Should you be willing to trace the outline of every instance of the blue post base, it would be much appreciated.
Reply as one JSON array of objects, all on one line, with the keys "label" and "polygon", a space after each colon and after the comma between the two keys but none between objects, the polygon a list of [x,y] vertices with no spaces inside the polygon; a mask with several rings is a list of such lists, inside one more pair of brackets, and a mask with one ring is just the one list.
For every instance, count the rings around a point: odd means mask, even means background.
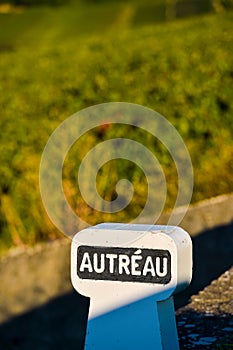
[{"label": "blue post base", "polygon": [[107,313],[99,316],[88,321],[85,345],[85,350],[125,350],[132,349],[137,350],[141,349],[148,350],[179,350],[178,340],[174,308],[173,297],[163,301],[157,302],[154,296],[151,296]]}]

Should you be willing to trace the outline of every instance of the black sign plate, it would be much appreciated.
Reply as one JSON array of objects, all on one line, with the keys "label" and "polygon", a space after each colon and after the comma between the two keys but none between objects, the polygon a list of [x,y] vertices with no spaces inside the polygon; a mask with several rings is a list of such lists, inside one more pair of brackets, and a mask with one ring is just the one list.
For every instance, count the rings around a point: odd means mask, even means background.
[{"label": "black sign plate", "polygon": [[81,279],[100,280],[131,282],[153,283],[156,284],[166,284],[170,282],[171,278],[171,255],[169,251],[160,249],[127,248],[107,247],[79,246],[77,254],[77,274]]}]

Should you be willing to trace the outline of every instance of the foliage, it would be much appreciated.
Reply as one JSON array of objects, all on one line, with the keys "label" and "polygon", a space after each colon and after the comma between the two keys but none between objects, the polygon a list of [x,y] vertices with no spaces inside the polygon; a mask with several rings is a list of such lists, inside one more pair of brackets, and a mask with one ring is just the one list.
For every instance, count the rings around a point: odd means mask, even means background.
[{"label": "foliage", "polygon": [[55,6],[67,4],[70,1],[68,0],[42,0],[38,1],[34,0],[0,0],[0,3],[7,4],[5,3],[11,4],[15,6],[45,6],[43,5]]},{"label": "foliage", "polygon": [[[58,8],[55,13],[48,10],[29,10],[21,14],[13,14],[0,17],[0,78],[1,134],[0,152],[1,236],[0,251],[13,245],[32,244],[44,239],[53,239],[59,235],[48,218],[41,202],[38,185],[38,177],[40,158],[48,137],[59,124],[70,115],[88,106],[111,101],[127,101],[150,107],[163,115],[177,128],[190,152],[194,167],[195,179],[193,202],[216,195],[232,191],[233,155],[232,139],[233,129],[232,117],[233,107],[232,93],[233,71],[232,42],[232,13],[205,16],[161,25],[139,26],[133,21],[133,14],[129,15],[129,8],[122,5],[109,6],[105,4],[96,16],[96,7],[82,8],[82,12]],[[75,185],[77,167],[83,155],[95,144],[101,141],[126,132],[128,136],[142,142],[155,153],[164,169],[168,185],[166,208],[173,207],[177,192],[176,169],[168,153],[151,135],[138,133],[131,129],[109,127],[104,133],[98,130],[84,136],[72,149],[66,160],[64,170],[64,190],[75,211],[92,224],[105,220],[126,221],[139,213],[145,202],[147,184],[140,169],[128,162],[106,164],[99,178],[99,191],[106,200],[115,199],[115,182],[127,174],[135,187],[133,201],[127,210],[114,217],[103,216],[87,207],[77,192]],[[18,26],[12,27],[13,21]]]}]

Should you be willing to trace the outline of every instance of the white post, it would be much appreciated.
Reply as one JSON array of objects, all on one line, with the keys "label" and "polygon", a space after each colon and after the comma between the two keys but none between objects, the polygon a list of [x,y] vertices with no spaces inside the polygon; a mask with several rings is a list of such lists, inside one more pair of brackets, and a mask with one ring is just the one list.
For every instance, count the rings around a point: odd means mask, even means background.
[{"label": "white post", "polygon": [[71,278],[74,288],[80,293],[91,298],[85,345],[85,350],[93,349],[98,350],[142,349],[173,350],[179,349],[173,301],[173,295],[178,291],[183,289],[190,283],[192,272],[192,246],[190,236],[181,228],[170,226],[117,224],[100,224],[77,233],[72,242],[71,253]]}]

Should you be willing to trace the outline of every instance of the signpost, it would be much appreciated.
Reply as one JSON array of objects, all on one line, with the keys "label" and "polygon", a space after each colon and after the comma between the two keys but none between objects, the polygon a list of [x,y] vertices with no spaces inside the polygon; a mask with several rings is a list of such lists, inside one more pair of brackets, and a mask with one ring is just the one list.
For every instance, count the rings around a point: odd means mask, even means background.
[{"label": "signpost", "polygon": [[175,350],[179,349],[173,301],[173,295],[188,286],[191,280],[192,272],[192,245],[190,236],[183,229],[173,226],[168,226],[106,223],[90,227],[76,234],[72,241],[71,254],[71,278],[74,288],[81,294],[90,298],[90,305],[85,344],[85,350],[93,349],[98,350],[154,349],[159,350]]}]

